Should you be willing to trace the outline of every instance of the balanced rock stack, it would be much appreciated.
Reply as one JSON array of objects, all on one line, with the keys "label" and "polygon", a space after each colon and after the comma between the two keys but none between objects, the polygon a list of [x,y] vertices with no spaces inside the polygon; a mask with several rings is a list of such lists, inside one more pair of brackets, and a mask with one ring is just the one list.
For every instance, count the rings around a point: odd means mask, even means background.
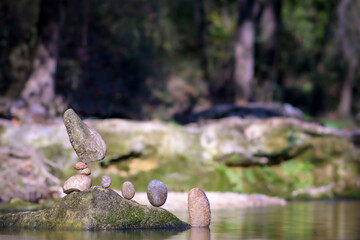
[{"label": "balanced rock stack", "polygon": [[[90,127],[84,123],[72,109],[67,109],[64,114],[64,123],[71,143],[76,153],[81,161],[76,163],[74,166],[75,169],[79,171],[79,174],[72,176],[64,182],[63,191],[68,194],[74,191],[81,191],[89,189],[93,185],[90,177],[91,171],[89,167],[88,168],[88,163],[103,160],[106,154],[106,145],[100,134]],[[111,178],[110,183],[111,185]]]}]

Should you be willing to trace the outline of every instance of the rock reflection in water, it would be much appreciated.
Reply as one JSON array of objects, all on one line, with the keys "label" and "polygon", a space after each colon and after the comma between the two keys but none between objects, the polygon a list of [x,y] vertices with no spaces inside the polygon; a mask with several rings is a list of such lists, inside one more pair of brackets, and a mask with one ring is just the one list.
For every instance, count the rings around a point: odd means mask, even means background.
[{"label": "rock reflection in water", "polygon": [[139,240],[143,239],[152,240],[171,239],[175,235],[179,234],[179,231],[169,230],[141,230],[101,231],[61,231],[41,230],[37,231],[35,230],[11,231],[0,231],[0,240],[29,240],[42,239],[61,240],[65,239],[70,240],[96,240],[100,239],[107,240],[119,239],[126,240]]},{"label": "rock reflection in water", "polygon": [[[328,239],[335,239],[358,240],[360,235],[359,220],[360,222],[360,201],[316,201],[312,202],[291,202],[285,206],[259,207],[216,210],[212,211],[212,222],[209,228],[192,228],[186,231],[180,232],[159,230],[155,231],[147,230],[117,231],[35,231],[8,231],[0,230],[0,240],[27,240],[38,239],[43,240],[47,239],[58,240],[62,239],[77,240],[96,240],[100,239],[107,240],[123,239],[140,240],[160,240],[164,239],[169,240],[213,240],[236,239],[251,240],[249,239],[268,240],[307,239],[307,240]],[[182,220],[188,222],[188,215],[186,210],[179,212],[173,212]]]},{"label": "rock reflection in water", "polygon": [[190,231],[189,240],[209,240],[211,239],[210,235],[211,237],[210,229],[207,227],[203,227],[199,228],[191,228]]}]

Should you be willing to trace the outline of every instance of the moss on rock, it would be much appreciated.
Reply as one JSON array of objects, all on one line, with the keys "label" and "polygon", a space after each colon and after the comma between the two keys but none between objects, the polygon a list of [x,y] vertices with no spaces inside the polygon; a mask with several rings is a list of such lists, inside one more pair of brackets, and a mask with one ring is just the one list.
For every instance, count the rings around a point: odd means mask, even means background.
[{"label": "moss on rock", "polygon": [[34,212],[25,212],[0,215],[0,228],[24,228],[47,229],[89,229],[93,230],[100,229],[176,229],[181,230],[190,227],[187,223],[183,222],[165,209],[142,205],[130,200],[126,200],[112,190],[99,187],[94,187],[89,190],[80,192],[73,192],[62,199],[51,208]]}]

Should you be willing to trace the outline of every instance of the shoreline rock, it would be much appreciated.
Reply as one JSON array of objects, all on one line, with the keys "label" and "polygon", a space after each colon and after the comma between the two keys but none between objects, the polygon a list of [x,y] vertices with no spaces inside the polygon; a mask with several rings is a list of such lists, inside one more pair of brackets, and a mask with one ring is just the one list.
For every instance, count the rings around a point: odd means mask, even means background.
[{"label": "shoreline rock", "polygon": [[48,209],[32,212],[9,213],[9,214],[0,215],[0,228],[17,228],[40,229],[52,229],[93,230],[124,229],[160,229],[185,230],[189,228],[189,224],[182,221],[165,209],[142,205],[134,201],[127,200],[123,198],[113,190],[100,187],[93,187],[89,190],[80,192],[76,192],[69,194],[63,198],[52,207]]}]

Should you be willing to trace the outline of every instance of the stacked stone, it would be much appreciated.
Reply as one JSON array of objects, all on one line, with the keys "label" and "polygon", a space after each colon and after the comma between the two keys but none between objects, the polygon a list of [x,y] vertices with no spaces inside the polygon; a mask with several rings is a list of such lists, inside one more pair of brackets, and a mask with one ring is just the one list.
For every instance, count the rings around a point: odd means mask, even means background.
[{"label": "stacked stone", "polygon": [[[88,168],[88,163],[103,160],[106,154],[106,145],[100,134],[90,127],[84,123],[72,109],[68,109],[64,114],[64,123],[71,143],[76,153],[81,161],[77,162],[74,166],[75,169],[78,170],[78,174],[70,177],[69,179],[64,182],[63,191],[68,194],[74,191],[83,191],[88,189],[92,186],[92,182],[90,177],[91,171],[89,167]],[[111,183],[111,177],[110,182],[109,187]]]},{"label": "stacked stone", "polygon": [[[81,160],[74,165],[74,169],[78,170],[78,174],[70,177],[64,184],[63,191],[68,194],[74,191],[83,191],[88,189],[93,185],[90,177],[91,171],[88,165],[89,162],[100,161],[106,156],[106,145],[100,134],[90,127],[83,123],[77,115],[72,109],[68,109],[64,114],[64,121],[70,141],[76,153]],[[209,227],[211,218],[210,205],[208,200],[204,191],[198,188],[192,188],[188,195],[188,209],[190,221],[190,225],[193,227]],[[150,181],[147,187],[147,196],[149,201],[153,206],[158,207],[162,206],[167,201],[167,188],[165,184],[159,180],[155,179]],[[133,198],[135,194],[135,188],[132,182],[127,181],[123,183],[121,192],[124,198],[129,200]],[[110,176],[104,175],[101,179],[102,187],[107,188],[110,186],[112,181]]]}]

